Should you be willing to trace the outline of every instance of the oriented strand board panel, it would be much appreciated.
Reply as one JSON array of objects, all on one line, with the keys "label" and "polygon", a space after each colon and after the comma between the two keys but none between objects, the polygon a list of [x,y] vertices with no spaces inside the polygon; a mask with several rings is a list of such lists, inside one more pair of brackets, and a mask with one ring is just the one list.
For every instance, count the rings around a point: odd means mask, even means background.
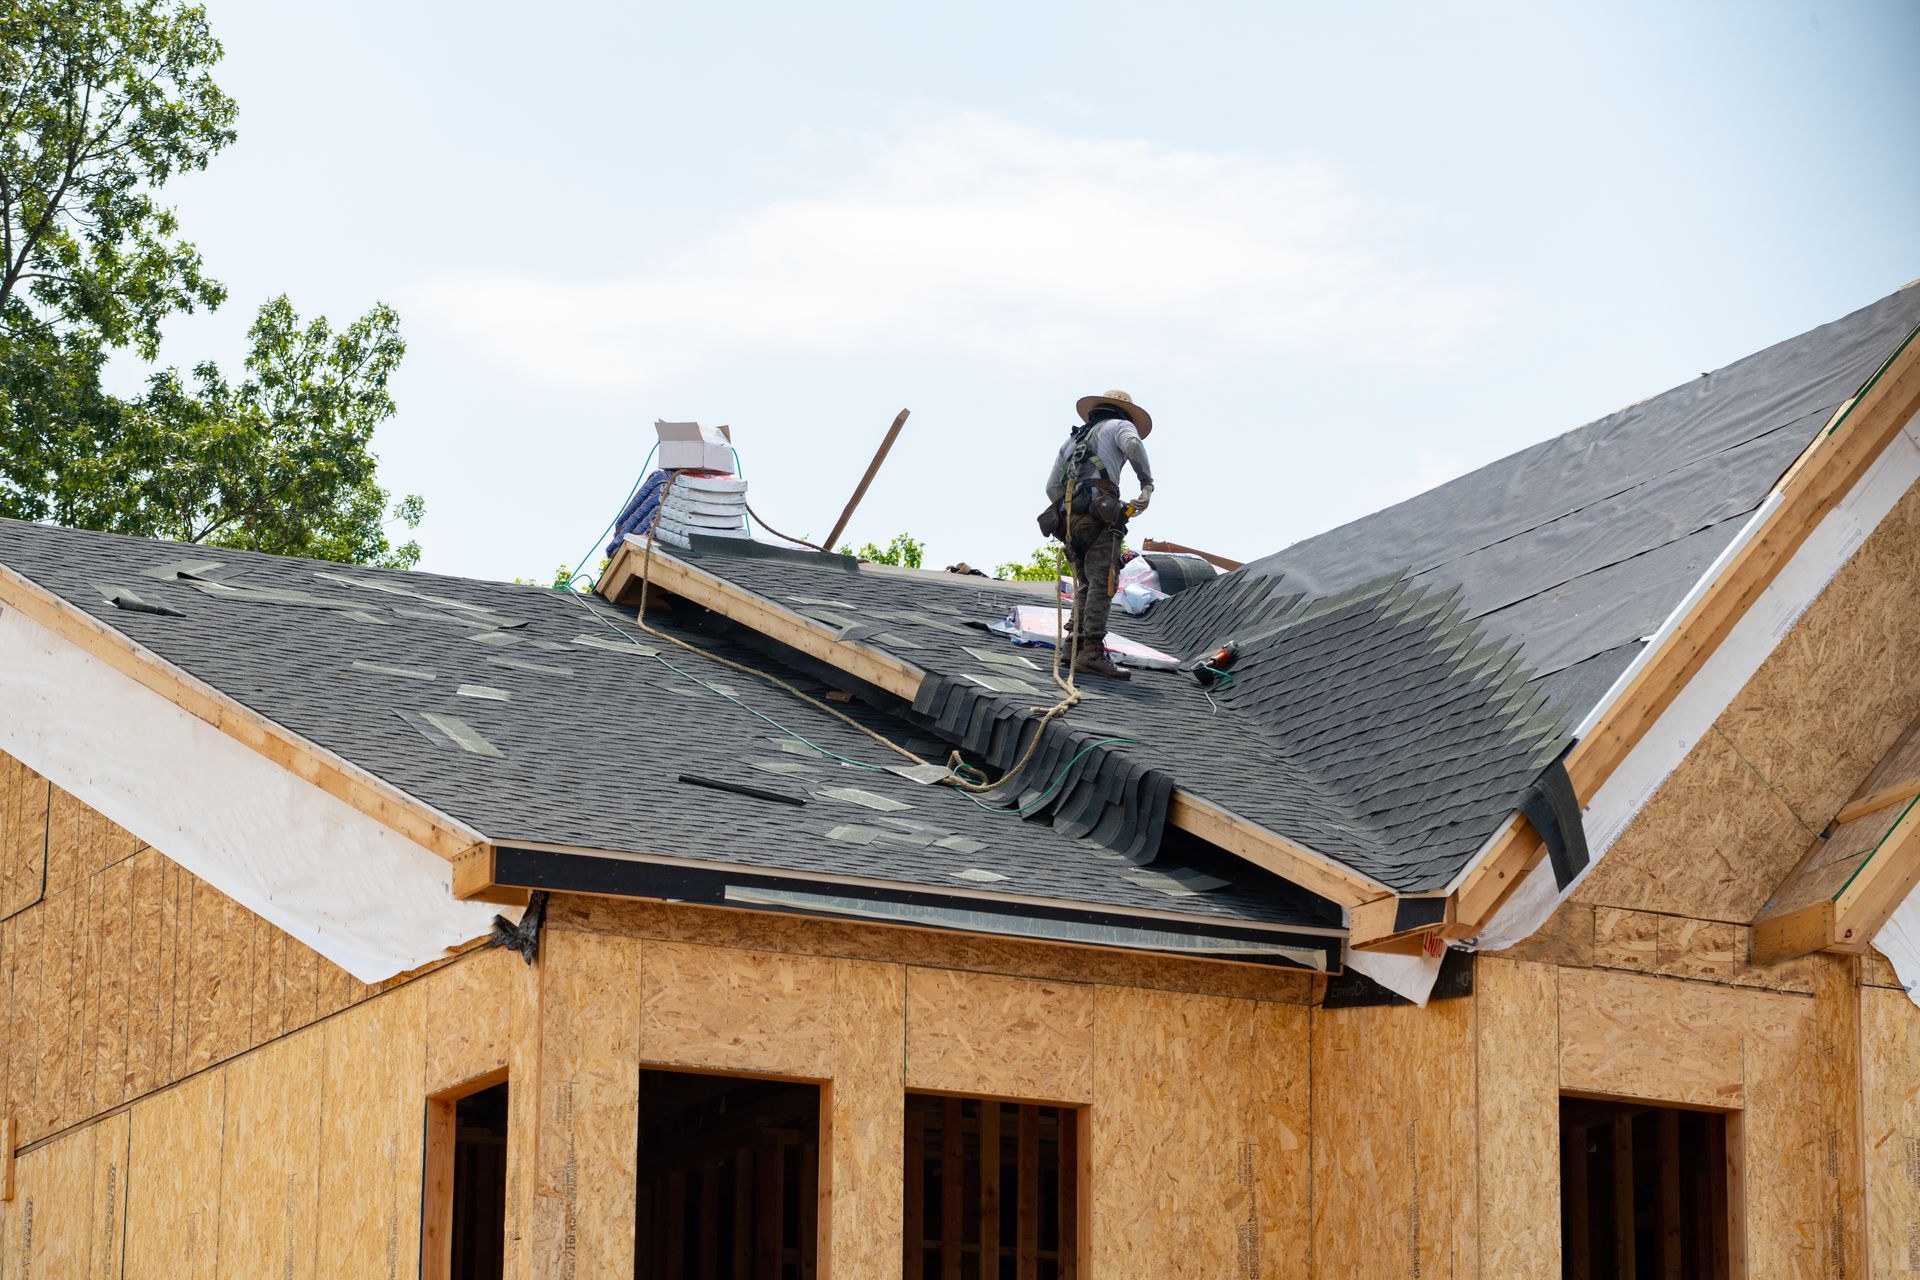
[{"label": "oriented strand board panel", "polygon": [[124,1112],[68,1134],[18,1159],[15,1200],[5,1206],[4,1231],[0,1233],[0,1275],[8,1278],[57,1277],[115,1280],[122,1274],[121,1255],[127,1200],[128,1117]]},{"label": "oriented strand board panel", "polygon": [[[533,1275],[567,1279],[631,1274],[634,1247],[641,1036],[642,942],[550,929],[543,934],[540,960],[542,1023],[537,1105],[539,1127],[532,1230]],[[673,1009],[698,1000],[698,987],[672,991]]]},{"label": "oriented strand board panel", "polygon": [[645,1060],[666,1065],[759,1072],[818,1079],[829,1077],[838,1023],[834,1015],[834,961],[825,958],[670,943],[646,943],[642,955],[640,1047]]},{"label": "oriented strand board panel", "polygon": [[95,873],[89,880],[88,983],[89,1076],[91,1091],[85,1114],[92,1116],[118,1106],[126,1097],[129,1024],[129,1000],[133,969],[135,859],[128,858]]},{"label": "oriented strand board panel", "polygon": [[1090,1274],[1302,1277],[1305,1273],[1305,1180],[1308,1176],[1308,1120],[1301,1082],[1306,1075],[1308,1014],[1300,1008],[1105,987],[1096,990],[1095,1104],[1090,1113]]},{"label": "oriented strand board panel", "polygon": [[1737,1108],[1743,1103],[1742,1052],[1751,998],[1796,999],[1655,977],[1590,970],[1559,970],[1559,1003],[1560,1083],[1563,1089],[1710,1107]]},{"label": "oriented strand board panel", "polygon": [[1424,1009],[1411,1006],[1318,1010],[1313,1013],[1313,1268],[1317,1280],[1393,1280],[1478,1274],[1475,1000],[1436,1001]]},{"label": "oriented strand board panel", "polygon": [[1751,992],[1749,1034],[1745,1048],[1746,1102],[1744,1121],[1747,1180],[1746,1213],[1748,1264],[1751,1277],[1859,1275],[1861,1249],[1856,1241],[1861,1214],[1858,1133],[1858,1008],[1850,958],[1825,956],[1817,972],[1818,996],[1814,999]]},{"label": "oriented strand board panel", "polygon": [[1030,977],[1260,999],[1305,1004],[1316,998],[1318,976],[1295,970],[1138,953],[1113,952],[945,932],[745,911],[592,897],[561,896],[549,904],[549,924],[557,928],[724,947],[952,968]]},{"label": "oriented strand board panel", "polygon": [[536,987],[538,972],[518,954],[501,949],[488,949],[468,954],[425,979],[427,1009],[427,1042],[426,1093],[439,1093],[480,1076],[509,1066],[514,1033],[528,1029],[513,1018],[517,987]]},{"label": "oriented strand board panel", "polygon": [[830,1199],[821,1212],[823,1256],[833,1275],[898,1280],[902,1265],[904,1082],[900,1029],[906,1019],[906,978],[899,966],[840,959],[833,962],[840,1035],[835,1046],[833,1077],[823,1100],[822,1146],[830,1155],[820,1194]]},{"label": "oriented strand board panel", "polygon": [[11,916],[37,901],[41,894],[46,858],[51,785],[43,778],[7,754],[0,752],[0,917]]},{"label": "oriented strand board panel", "polygon": [[425,1031],[425,990],[415,982],[360,1005],[317,1028],[324,1041],[318,1238],[327,1244],[327,1275],[345,1278],[387,1278],[414,1268],[418,1255],[424,1115]]},{"label": "oriented strand board panel", "polygon": [[1589,967],[1596,963],[1596,914],[1594,908],[1584,903],[1569,900],[1562,903],[1544,925],[1531,936],[1500,953],[1507,959],[1575,967]]},{"label": "oriented strand board panel", "polygon": [[224,1150],[225,1093],[228,1073],[217,1071],[203,1074],[138,1103],[131,1110],[130,1192],[127,1217],[126,1280],[215,1280],[217,1273],[221,1175]]},{"label": "oriented strand board panel", "polygon": [[1082,1104],[1092,1101],[1095,987],[939,969],[914,967],[907,970],[907,1081],[909,1088],[991,1094],[1010,1098]]},{"label": "oriented strand board panel", "polygon": [[1888,658],[1920,651],[1920,504],[1920,485],[1901,499],[1801,617],[1719,719],[1719,727],[1742,754],[1810,827],[1823,827],[1871,773],[1920,712],[1920,664]]},{"label": "oriented strand board panel", "polygon": [[1860,990],[1862,1063],[1862,1091],[1868,1275],[1900,1276],[1920,1270],[1920,1169],[1920,1011],[1902,991],[1868,988]]},{"label": "oriented strand board panel", "polygon": [[[315,1268],[322,1103],[321,1081],[326,1048],[324,1032],[318,1029],[274,1042],[221,1069],[227,1080],[221,1151],[218,1275],[225,1280],[242,1280],[268,1273],[286,1280],[321,1280]],[[403,1078],[387,1081],[388,1090],[404,1097],[413,1082]],[[353,1122],[353,1114],[335,1111],[335,1122]]]},{"label": "oriented strand board panel", "polygon": [[1574,900],[1593,905],[1744,923],[1752,920],[1780,880],[1797,863],[1814,835],[1718,731],[1708,730],[1656,792],[1574,894]]},{"label": "oriented strand board panel", "polygon": [[1474,978],[1477,1019],[1480,1234],[1484,1256],[1482,1271],[1487,1276],[1558,1276],[1561,1268],[1559,1173],[1559,1097],[1557,1075],[1558,980],[1552,967],[1481,956],[1476,961]]}]

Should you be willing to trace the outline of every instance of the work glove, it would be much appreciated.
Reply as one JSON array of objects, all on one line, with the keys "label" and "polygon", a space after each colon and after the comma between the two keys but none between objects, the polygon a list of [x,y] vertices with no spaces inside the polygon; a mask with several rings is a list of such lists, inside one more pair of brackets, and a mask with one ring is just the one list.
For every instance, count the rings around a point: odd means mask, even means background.
[{"label": "work glove", "polygon": [[1135,499],[1129,505],[1135,515],[1145,512],[1148,508],[1154,487],[1150,483],[1143,486]]}]

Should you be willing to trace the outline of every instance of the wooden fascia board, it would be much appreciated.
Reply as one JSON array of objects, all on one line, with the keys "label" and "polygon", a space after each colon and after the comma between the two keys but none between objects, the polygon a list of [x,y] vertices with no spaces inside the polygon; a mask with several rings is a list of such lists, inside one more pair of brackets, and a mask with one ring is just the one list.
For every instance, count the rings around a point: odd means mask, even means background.
[{"label": "wooden fascia board", "polygon": [[0,564],[0,604],[4,604],[219,731],[389,829],[449,860],[485,843],[484,836],[329,751],[280,726],[181,669],[6,566]]},{"label": "wooden fascia board", "polygon": [[[619,604],[637,603],[643,567],[651,590],[660,590],[712,611],[911,703],[927,675],[922,669],[863,644],[839,639],[825,624],[782,607],[685,562],[656,546],[649,560],[643,548],[623,542],[602,580],[600,594]],[[1168,822],[1347,908],[1391,894],[1389,889],[1323,855],[1176,787],[1169,802]]]},{"label": "wooden fascia board", "polygon": [[1906,809],[1869,858],[1833,899],[1834,912],[1832,949],[1847,951],[1861,951],[1920,882],[1920,799],[1909,803]]},{"label": "wooden fascia board", "polygon": [[1757,921],[1751,930],[1751,961],[1756,965],[1771,965],[1826,949],[1834,940],[1835,918],[1834,903],[1830,900],[1821,900],[1782,914]]},{"label": "wooden fascia board", "polygon": [[[1849,492],[1909,420],[1920,412],[1920,344],[1911,332],[1866,388],[1836,411],[1834,418],[1775,488],[1782,498],[1757,534],[1741,548],[1599,722],[1568,754],[1566,765],[1576,795],[1584,802],[1607,780],[1783,568],[1821,520]],[[1539,834],[1516,812],[1492,847],[1456,889],[1455,921],[1443,930],[1450,936],[1470,937],[1478,933],[1544,851]]]}]

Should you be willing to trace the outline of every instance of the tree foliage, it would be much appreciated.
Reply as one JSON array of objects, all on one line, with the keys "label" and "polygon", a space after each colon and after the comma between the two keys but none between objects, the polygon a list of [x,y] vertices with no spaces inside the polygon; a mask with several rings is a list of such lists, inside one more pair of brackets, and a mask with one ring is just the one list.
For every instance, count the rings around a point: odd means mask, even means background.
[{"label": "tree foliage", "polygon": [[371,435],[396,410],[387,385],[405,350],[394,311],[381,304],[336,334],[323,317],[303,324],[284,295],[262,307],[252,328],[244,378],[234,384],[210,361],[194,368],[191,387],[173,368],[154,374],[144,397],[126,406],[113,448],[94,463],[113,483],[75,494],[72,516],[87,527],[339,561],[410,567],[419,560],[418,544],[391,545],[388,521],[417,527],[424,504],[416,494],[392,504],[377,482]]},{"label": "tree foliage", "polygon": [[924,543],[905,532],[896,535],[884,548],[870,542],[856,550],[850,545],[843,545],[839,550],[839,554],[853,556],[873,563],[914,568],[922,567],[924,555]]},{"label": "tree foliage", "polygon": [[234,139],[235,104],[213,82],[209,69],[222,55],[202,8],[144,0],[0,0],[0,328],[8,337],[43,337],[66,326],[113,348],[131,343],[149,360],[158,352],[160,321],[173,311],[220,303],[224,291],[203,273],[200,252],[179,237],[175,213],[158,202],[156,191],[174,174],[204,168],[214,154]]},{"label": "tree foliage", "polygon": [[262,306],[251,329],[244,377],[232,383],[213,362],[153,373],[142,396],[125,401],[101,390],[105,351],[130,346],[147,361],[156,358],[165,317],[225,300],[158,192],[174,175],[202,168],[234,138],[235,105],[210,76],[222,53],[202,7],[166,0],[0,0],[0,446],[0,516],[334,560],[408,567],[419,560],[418,544],[392,545],[390,527],[417,527],[424,507],[418,495],[392,503],[377,481],[371,435],[396,410],[387,386],[404,350],[395,313],[381,304],[336,334],[323,317],[303,324],[284,295]]},{"label": "tree foliage", "polygon": [[1027,581],[1047,581],[1055,579],[1070,572],[1062,546],[1057,543],[1050,543],[1035,549],[1027,562],[1006,562],[995,567],[995,576],[1004,579]]}]

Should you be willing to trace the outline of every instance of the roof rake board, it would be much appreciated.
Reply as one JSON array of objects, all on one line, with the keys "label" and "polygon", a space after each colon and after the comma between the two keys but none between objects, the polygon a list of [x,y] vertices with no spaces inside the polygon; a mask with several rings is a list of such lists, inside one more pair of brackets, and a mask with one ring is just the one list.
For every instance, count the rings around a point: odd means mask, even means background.
[{"label": "roof rake board", "polygon": [[404,837],[451,861],[484,843],[484,836],[327,750],[255,712],[237,700],[198,679],[7,566],[0,563],[0,602],[244,745]]}]

